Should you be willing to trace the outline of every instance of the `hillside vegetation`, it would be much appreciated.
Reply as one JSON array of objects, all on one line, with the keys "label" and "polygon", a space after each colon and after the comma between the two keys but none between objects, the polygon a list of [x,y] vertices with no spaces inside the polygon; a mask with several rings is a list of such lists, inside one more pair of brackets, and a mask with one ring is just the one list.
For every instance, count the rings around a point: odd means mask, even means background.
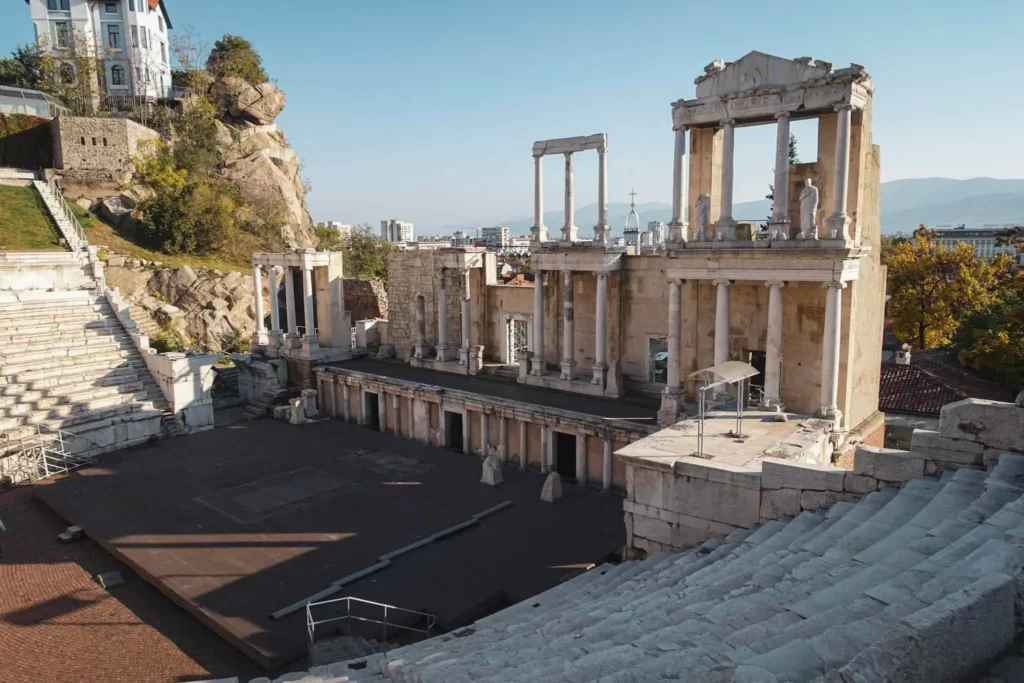
[{"label": "hillside vegetation", "polygon": [[20,187],[0,185],[0,250],[16,251],[21,250],[63,250],[58,234],[48,217],[41,197],[33,187]]}]

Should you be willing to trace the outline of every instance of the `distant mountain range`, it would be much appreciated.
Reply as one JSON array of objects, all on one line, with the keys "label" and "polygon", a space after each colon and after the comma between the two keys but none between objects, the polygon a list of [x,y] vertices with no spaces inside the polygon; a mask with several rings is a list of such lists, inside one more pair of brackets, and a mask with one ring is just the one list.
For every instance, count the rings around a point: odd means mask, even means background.
[{"label": "distant mountain range", "polygon": [[[931,227],[964,224],[970,227],[981,227],[987,224],[1024,224],[1024,179],[975,178],[966,180],[939,178],[921,178],[892,181],[881,183],[882,230],[885,235],[899,232],[910,233],[923,222]],[[767,200],[737,203],[733,208],[736,219],[761,220],[770,215],[771,203]],[[648,202],[636,206],[643,227],[650,221],[670,222],[671,205],[661,202]],[[627,203],[610,203],[607,209],[613,235],[621,235],[630,208]],[[596,203],[576,209],[575,219],[583,237],[597,221],[598,208]],[[533,223],[532,217],[504,222],[514,234],[526,234]],[[545,224],[550,228],[559,228],[563,221],[562,211],[545,213]]]}]

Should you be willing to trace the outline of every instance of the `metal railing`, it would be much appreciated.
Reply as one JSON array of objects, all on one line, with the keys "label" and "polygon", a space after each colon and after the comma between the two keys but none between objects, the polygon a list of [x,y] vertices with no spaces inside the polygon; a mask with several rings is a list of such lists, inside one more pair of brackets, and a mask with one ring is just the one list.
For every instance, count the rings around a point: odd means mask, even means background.
[{"label": "metal railing", "polygon": [[[429,638],[436,621],[434,615],[348,596],[336,599],[306,603],[306,615],[307,631],[310,643],[315,643],[315,631],[317,626],[337,622],[345,622],[350,636],[352,621],[378,624],[382,626],[382,641],[386,641],[389,627],[422,634]],[[354,615],[352,611],[353,604],[383,608],[383,620]],[[418,617],[426,621],[426,628],[418,628],[388,621],[389,612],[393,615],[402,615]],[[328,605],[333,605],[340,609],[343,605],[346,613],[340,616],[317,620],[313,619],[313,609],[324,607]]]},{"label": "metal railing", "polygon": [[[50,178],[47,182],[47,186],[51,193],[56,203],[57,209],[60,213],[70,224],[80,242],[77,248],[84,250],[88,245],[84,230],[65,198],[55,178]],[[55,220],[60,217],[55,215]]]},{"label": "metal railing", "polygon": [[31,425],[10,430],[0,433],[0,458],[6,459],[6,467],[0,467],[0,475],[8,476],[17,483],[23,481],[31,482],[66,473],[73,469],[95,463],[94,457],[69,453],[66,448],[66,440],[79,439],[87,442],[94,447],[96,443],[84,437],[57,429],[53,430],[39,425]]}]

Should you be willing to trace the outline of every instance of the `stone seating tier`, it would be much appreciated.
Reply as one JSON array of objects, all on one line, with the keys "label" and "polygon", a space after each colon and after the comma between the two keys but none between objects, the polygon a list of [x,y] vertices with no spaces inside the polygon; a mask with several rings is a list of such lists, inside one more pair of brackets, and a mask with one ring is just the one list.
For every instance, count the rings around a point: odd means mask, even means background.
[{"label": "stone seating tier", "polygon": [[684,552],[655,554],[643,560],[598,567],[537,596],[448,634],[356,661],[331,664],[280,681],[402,681],[424,683],[444,681],[635,682],[658,680],[835,682],[844,681],[956,681],[992,660],[1013,642],[1018,617],[1014,607],[1024,555],[1024,453],[1003,452],[988,470],[967,467],[874,492],[862,498],[740,531]]}]

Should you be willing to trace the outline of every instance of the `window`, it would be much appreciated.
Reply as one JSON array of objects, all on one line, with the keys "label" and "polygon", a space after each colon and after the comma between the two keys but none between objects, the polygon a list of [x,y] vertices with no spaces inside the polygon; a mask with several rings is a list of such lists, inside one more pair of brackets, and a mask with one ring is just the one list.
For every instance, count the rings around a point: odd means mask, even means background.
[{"label": "window", "polygon": [[163,21],[161,16],[158,16],[158,27],[160,32],[164,32],[164,26]]},{"label": "window", "polygon": [[118,8],[116,3],[112,2],[105,2],[105,12],[108,14],[117,14]]},{"label": "window", "polygon": [[102,140],[104,148],[108,146],[108,142],[107,138],[103,138]]},{"label": "window", "polygon": [[69,47],[71,43],[70,36],[70,26],[68,22],[55,22],[56,41],[58,47]]},{"label": "window", "polygon": [[92,146],[96,146],[97,145],[97,141],[95,137],[90,138],[92,142]]},{"label": "window", "polygon": [[147,35],[146,32],[145,27],[142,27],[141,33],[141,37],[142,47],[148,49]]},{"label": "window", "polygon": [[108,47],[117,49],[121,47],[120,40],[120,25],[108,25]]},{"label": "window", "polygon": [[73,66],[67,62],[60,65],[60,75],[61,79],[64,84],[72,84],[75,80],[75,74]]},{"label": "window", "polygon": [[132,24],[131,29],[132,47],[138,47],[138,27]]},{"label": "window", "polygon": [[135,5],[135,0],[129,0],[129,10],[133,12],[134,12],[136,8]]},{"label": "window", "polygon": [[70,7],[69,6],[70,0],[48,0],[47,5],[48,9],[52,11],[69,11]]},{"label": "window", "polygon": [[166,64],[168,60],[167,55],[166,44],[162,43],[160,45],[163,62]]},{"label": "window", "polygon": [[80,138],[81,140],[81,145],[84,146],[86,145],[86,140],[84,136]]},{"label": "window", "polygon": [[111,67],[111,84],[114,86],[121,86],[125,85],[124,76],[124,68],[118,64]]}]

